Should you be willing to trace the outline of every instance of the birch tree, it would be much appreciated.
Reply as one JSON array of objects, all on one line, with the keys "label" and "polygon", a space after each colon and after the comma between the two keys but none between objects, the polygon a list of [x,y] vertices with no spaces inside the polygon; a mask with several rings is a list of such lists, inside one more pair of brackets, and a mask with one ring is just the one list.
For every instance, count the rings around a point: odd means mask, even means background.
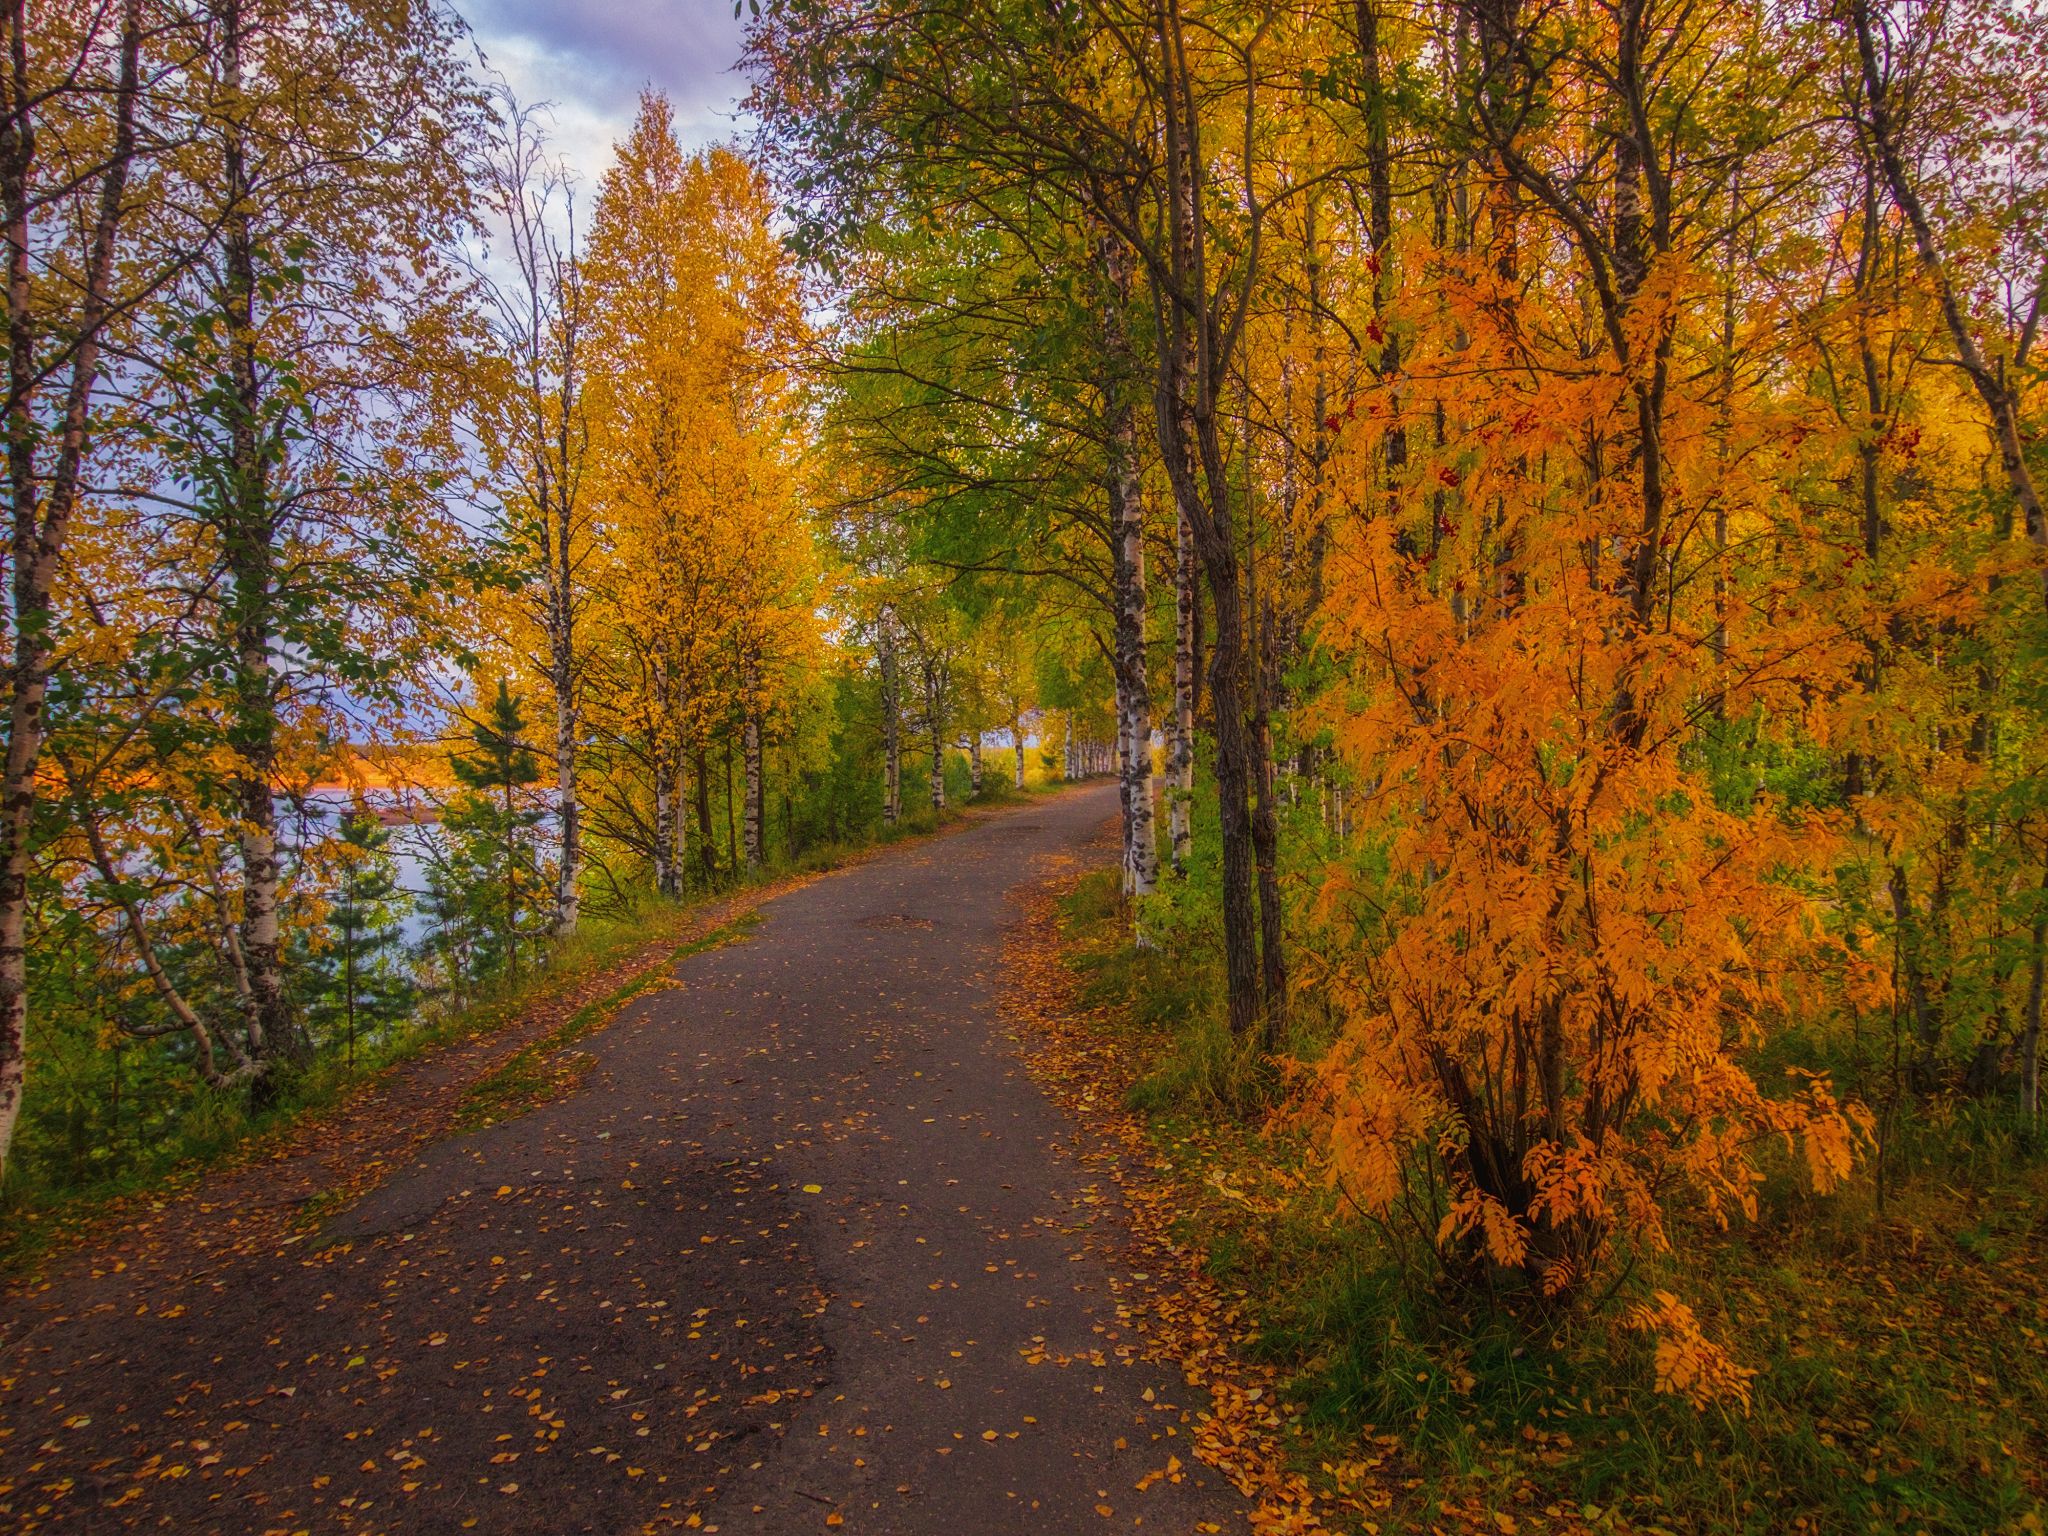
[{"label": "birch tree", "polygon": [[[8,377],[1,423],[8,443],[7,735],[0,770],[0,1171],[4,1171],[26,1084],[28,882],[38,805],[37,778],[46,737],[45,706],[57,638],[53,632],[52,593],[82,488],[108,327],[160,278],[146,277],[139,289],[118,271],[122,239],[134,216],[127,189],[138,146],[145,16],[140,0],[126,0],[117,12],[63,13],[63,23],[14,0],[0,10],[5,95],[0,118],[0,218],[6,228]],[[66,120],[95,98],[113,103],[105,122],[80,114],[97,136],[67,144]]]},{"label": "birch tree", "polygon": [[480,285],[487,301],[490,346],[478,369],[486,385],[478,400],[481,433],[506,490],[499,500],[519,574],[536,578],[540,664],[554,702],[555,813],[560,849],[552,928],[566,934],[577,923],[583,824],[578,781],[580,735],[578,622],[588,598],[584,590],[590,531],[584,495],[590,436],[584,401],[584,308],[573,188],[566,167],[551,158],[537,113],[501,86],[495,94],[492,136],[481,166],[479,200],[496,227],[495,266],[485,264]]}]

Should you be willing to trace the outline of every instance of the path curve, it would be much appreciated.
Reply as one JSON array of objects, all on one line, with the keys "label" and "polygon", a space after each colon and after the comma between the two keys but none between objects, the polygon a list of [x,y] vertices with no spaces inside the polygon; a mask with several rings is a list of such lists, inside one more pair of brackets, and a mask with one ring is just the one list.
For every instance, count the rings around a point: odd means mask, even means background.
[{"label": "path curve", "polygon": [[238,1255],[171,1285],[138,1286],[108,1263],[13,1300],[44,1315],[0,1355],[0,1522],[17,1529],[548,1533],[837,1530],[935,1536],[1241,1526],[1240,1500],[1190,1454],[1185,1386],[1119,1319],[1110,1284],[1118,1218],[1067,1155],[1077,1128],[1031,1082],[995,1011],[1001,934],[1017,913],[1007,893],[1083,856],[1116,803],[1112,785],[1040,800],[946,838],[907,845],[770,901],[748,941],[695,956],[583,1045],[596,1059],[578,1092],[519,1119],[430,1147],[308,1243]]}]

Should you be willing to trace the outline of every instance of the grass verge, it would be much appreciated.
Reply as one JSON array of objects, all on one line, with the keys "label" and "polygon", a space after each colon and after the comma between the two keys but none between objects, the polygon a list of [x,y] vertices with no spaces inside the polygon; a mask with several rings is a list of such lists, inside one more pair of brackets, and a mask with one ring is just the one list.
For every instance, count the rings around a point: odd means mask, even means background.
[{"label": "grass verge", "polygon": [[623,963],[666,933],[681,934],[700,907],[651,899],[628,915],[587,919],[572,936],[555,943],[544,966],[486,984],[461,1008],[425,1018],[381,1041],[362,1041],[354,1065],[339,1057],[324,1057],[290,1079],[275,1099],[259,1107],[242,1091],[220,1092],[194,1081],[181,1109],[169,1119],[157,1141],[134,1154],[117,1175],[82,1188],[41,1185],[10,1173],[0,1205],[0,1274],[28,1266],[49,1247],[134,1199],[161,1201],[232,1161],[257,1161],[277,1151],[308,1122],[374,1095],[393,1072],[413,1059],[492,1035],[533,1007]]}]

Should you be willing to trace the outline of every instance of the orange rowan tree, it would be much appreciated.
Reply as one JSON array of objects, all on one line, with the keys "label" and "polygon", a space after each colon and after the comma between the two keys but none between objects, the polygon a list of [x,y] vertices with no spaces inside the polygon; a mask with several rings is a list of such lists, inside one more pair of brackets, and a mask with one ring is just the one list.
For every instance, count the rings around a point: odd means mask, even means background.
[{"label": "orange rowan tree", "polygon": [[[1717,1221],[1754,1209],[1763,1147],[1782,1143],[1823,1191],[1847,1176],[1865,1120],[1818,1075],[1771,1086],[1749,1063],[1790,1012],[1799,980],[1829,957],[1820,893],[1836,849],[1836,823],[1716,770],[1715,725],[1738,720],[1753,737],[1825,736],[1860,651],[1835,599],[1825,516],[1779,489],[1804,429],[1767,388],[1773,316],[1729,297],[1730,180],[1759,197],[1783,196],[1802,180],[1797,37],[1731,67],[1727,21],[1632,4],[1584,25],[1563,13],[1447,12],[1448,36],[1410,39],[1467,62],[1430,113],[1456,193],[1435,203],[1440,228],[1409,226],[1398,291],[1372,298],[1401,344],[1400,370],[1359,392],[1335,468],[1357,513],[1332,527],[1322,634],[1345,670],[1328,708],[1338,751],[1367,792],[1372,838],[1390,873],[1372,887],[1339,872],[1325,898],[1363,944],[1328,980],[1347,1022],[1318,1071],[1336,1181],[1367,1211],[1412,1218],[1446,1263],[1521,1270],[1545,1296],[1578,1294],[1626,1246],[1667,1246],[1674,1207],[1695,1206]],[[1701,1397],[1742,1388],[1672,1299],[1644,1315],[1672,1347],[1664,1377]],[[1684,148],[1665,137],[1678,98],[1689,101]]]}]

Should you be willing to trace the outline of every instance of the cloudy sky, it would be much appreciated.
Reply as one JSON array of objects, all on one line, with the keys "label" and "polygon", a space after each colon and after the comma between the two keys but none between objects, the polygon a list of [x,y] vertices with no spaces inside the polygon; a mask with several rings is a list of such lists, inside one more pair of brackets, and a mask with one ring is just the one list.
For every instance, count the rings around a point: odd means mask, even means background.
[{"label": "cloudy sky", "polygon": [[675,106],[678,129],[686,148],[733,136],[743,126],[737,105],[745,86],[737,68],[743,24],[734,18],[732,0],[455,0],[491,66],[506,77],[522,101],[553,103],[556,148],[582,176],[581,200],[594,195],[596,182],[609,160],[610,146],[629,126],[638,92],[650,83],[668,94]]}]

